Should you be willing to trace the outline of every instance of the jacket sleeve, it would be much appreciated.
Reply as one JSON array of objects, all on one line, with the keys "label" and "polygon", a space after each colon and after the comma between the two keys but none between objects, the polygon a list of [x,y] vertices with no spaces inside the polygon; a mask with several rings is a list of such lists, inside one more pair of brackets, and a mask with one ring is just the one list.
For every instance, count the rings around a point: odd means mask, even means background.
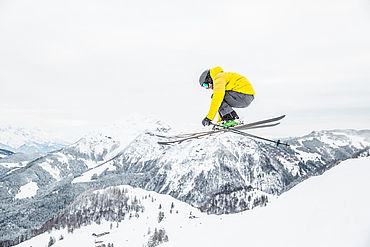
[{"label": "jacket sleeve", "polygon": [[209,112],[208,111],[207,117],[208,119],[213,120],[224,98],[225,92],[225,83],[226,85],[225,78],[225,73],[221,72],[222,73],[218,73],[215,77],[213,85],[213,95]]}]

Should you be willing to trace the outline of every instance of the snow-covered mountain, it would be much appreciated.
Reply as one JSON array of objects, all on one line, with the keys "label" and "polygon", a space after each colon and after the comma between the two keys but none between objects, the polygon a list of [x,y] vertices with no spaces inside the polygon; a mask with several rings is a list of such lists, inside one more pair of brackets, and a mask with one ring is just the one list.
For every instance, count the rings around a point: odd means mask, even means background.
[{"label": "snow-covered mountain", "polygon": [[[146,244],[149,246],[155,246],[161,242],[168,242],[168,237],[165,228],[169,229],[172,226],[178,225],[177,228],[181,229],[181,223],[197,218],[203,214],[198,210],[183,202],[177,200],[167,195],[163,195],[129,186],[115,186],[100,190],[90,191],[82,194],[68,207],[52,219],[44,224],[42,231],[49,231],[53,229],[51,235],[45,233],[19,246],[39,246],[46,245],[50,242],[50,238],[55,240],[55,246],[86,246],[95,242],[98,245],[114,243],[115,246],[141,246]],[[85,237],[69,238],[73,235],[76,236],[81,234]],[[60,240],[62,235],[63,241]]]},{"label": "snow-covered mountain", "polygon": [[171,197],[128,186],[119,186],[85,193],[77,198],[75,202],[56,217],[43,226],[53,229],[17,246],[21,247],[36,246],[47,246],[50,242],[55,246],[155,246],[159,245],[164,247],[211,246],[244,246],[265,247],[269,246],[286,247],[305,246],[367,247],[370,243],[369,233],[370,225],[370,197],[368,191],[370,184],[368,177],[370,173],[370,157],[346,160],[323,175],[308,179],[282,195],[267,206],[235,214],[218,216],[205,214],[190,206]]},{"label": "snow-covered mountain", "polygon": [[25,153],[27,154],[40,152],[45,153],[57,150],[67,145],[67,142],[60,139],[61,138],[51,136],[48,134],[38,129],[30,129],[11,127],[6,127],[4,128],[0,128],[0,148],[6,149],[15,152]]},{"label": "snow-covered mountain", "polygon": [[278,147],[229,133],[223,133],[171,146],[164,146],[157,143],[160,139],[156,134],[169,134],[172,130],[166,125],[157,121],[133,121],[86,136],[74,144],[36,159],[21,168],[11,170],[0,176],[0,228],[3,234],[0,241],[4,245],[29,238],[41,232],[44,224],[55,217],[77,200],[80,195],[86,192],[111,186],[128,185],[168,195],[210,214],[236,213],[268,203],[292,187],[313,175],[318,175],[346,159],[369,154],[370,138],[370,131],[341,130],[314,132],[306,136],[289,140],[291,147]]},{"label": "snow-covered mountain", "polygon": [[39,153],[28,154],[20,153],[15,153],[8,151],[8,155],[7,155],[2,158],[0,158],[0,177],[8,173],[14,172],[16,170],[27,165],[30,162],[38,158],[43,156],[45,154]]}]

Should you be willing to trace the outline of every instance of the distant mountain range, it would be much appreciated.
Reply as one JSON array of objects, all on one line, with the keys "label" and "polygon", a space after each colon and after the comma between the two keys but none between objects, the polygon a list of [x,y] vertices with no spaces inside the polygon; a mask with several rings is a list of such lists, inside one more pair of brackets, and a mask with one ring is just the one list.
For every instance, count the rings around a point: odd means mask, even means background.
[{"label": "distant mountain range", "polygon": [[0,128],[0,149],[4,149],[10,151],[14,153],[23,153],[27,154],[36,153],[46,153],[60,149],[66,146],[67,142],[62,140],[59,138],[51,136],[44,132],[38,129],[30,129],[10,127]]},{"label": "distant mountain range", "polygon": [[163,146],[157,143],[160,139],[156,134],[167,134],[172,131],[168,125],[158,122],[149,122],[142,125],[136,122],[101,131],[85,137],[74,144],[28,161],[24,166],[12,166],[12,161],[8,160],[6,164],[0,163],[0,229],[2,233],[0,246],[8,246],[25,240],[54,227],[50,222],[80,197],[83,193],[112,186],[127,185],[168,195],[210,214],[225,214],[234,213],[265,205],[298,183],[311,176],[320,174],[346,159],[369,155],[370,137],[370,130],[338,130],[313,132],[308,135],[288,140],[290,147],[280,147],[229,133],[218,134],[175,145]]}]

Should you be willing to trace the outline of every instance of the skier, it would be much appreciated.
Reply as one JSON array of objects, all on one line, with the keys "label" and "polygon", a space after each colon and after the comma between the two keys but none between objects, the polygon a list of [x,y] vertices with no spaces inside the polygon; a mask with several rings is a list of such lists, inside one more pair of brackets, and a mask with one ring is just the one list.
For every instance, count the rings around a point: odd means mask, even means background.
[{"label": "skier", "polygon": [[229,127],[239,124],[234,120],[239,119],[237,114],[232,107],[239,108],[244,108],[249,106],[254,99],[255,92],[250,82],[243,76],[236,73],[228,72],[224,72],[221,67],[216,67],[209,70],[206,70],[200,75],[199,82],[201,86],[207,89],[213,89],[212,99],[210,109],[206,117],[202,120],[202,124],[206,126],[210,125],[218,110],[219,115],[217,122],[224,121],[221,125],[223,127]]}]

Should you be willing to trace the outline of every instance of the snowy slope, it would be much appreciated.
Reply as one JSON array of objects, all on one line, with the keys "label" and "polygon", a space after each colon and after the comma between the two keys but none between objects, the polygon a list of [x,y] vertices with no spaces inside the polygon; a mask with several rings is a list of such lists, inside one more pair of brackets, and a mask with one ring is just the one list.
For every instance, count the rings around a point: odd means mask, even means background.
[{"label": "snowy slope", "polygon": [[370,172],[370,157],[353,160],[347,160],[321,176],[311,178],[298,185],[265,208],[260,208],[242,213],[220,217],[210,216],[205,220],[200,228],[196,229],[190,227],[172,237],[177,241],[165,246],[248,246],[327,246],[346,247],[350,246],[363,247],[370,246],[370,196],[369,192],[370,184],[369,176]]},{"label": "snowy slope", "polygon": [[0,159],[0,177],[5,174],[9,174],[23,167],[24,167],[30,162],[34,160],[43,156],[45,155],[41,153],[26,154],[22,153],[12,153],[12,154]]},{"label": "snowy slope", "polygon": [[[86,217],[82,224],[81,228],[77,227],[72,230],[72,226],[42,234],[28,241],[22,243],[17,246],[47,246],[51,237],[56,240],[55,246],[92,246],[96,245],[112,243],[116,246],[142,246],[150,242],[156,231],[163,231],[164,236],[167,236],[166,229],[174,230],[181,229],[183,225],[190,224],[198,217],[203,214],[197,209],[166,195],[162,195],[129,186],[118,186],[86,193],[80,197],[54,220],[53,223],[61,221],[55,227],[62,225],[65,221],[64,214],[78,222],[78,219],[70,216],[74,214],[82,218]],[[102,218],[111,218],[109,222]],[[85,226],[87,220],[92,222]],[[101,206],[106,205],[102,212]],[[59,239],[63,236],[63,240]]]},{"label": "snowy slope", "polygon": [[[313,177],[298,185],[267,206],[235,214],[218,216],[204,214],[193,208],[170,197],[125,186],[117,188],[128,190],[131,198],[135,197],[140,200],[145,209],[139,216],[111,226],[111,222],[103,222],[99,225],[95,223],[69,233],[65,230],[55,230],[50,233],[45,233],[17,246],[46,246],[51,237],[56,239],[55,246],[98,246],[99,244],[94,245],[95,241],[101,241],[105,244],[114,244],[114,246],[149,246],[151,237],[155,228],[164,230],[169,242],[164,241],[160,246],[166,247],[211,246],[252,246],[256,247],[279,246],[283,247],[310,246],[325,247],[329,246],[344,247],[352,246],[361,247],[370,246],[370,197],[368,191],[370,184],[368,177],[370,173],[370,157],[344,161],[334,168],[320,176]],[[158,224],[158,211],[166,212],[164,219]],[[93,233],[105,233],[110,233],[98,238],[92,237]],[[169,213],[173,202],[178,212]],[[105,194],[107,190],[98,192]],[[62,234],[64,239],[59,240]],[[159,209],[159,204],[164,206]]]}]

